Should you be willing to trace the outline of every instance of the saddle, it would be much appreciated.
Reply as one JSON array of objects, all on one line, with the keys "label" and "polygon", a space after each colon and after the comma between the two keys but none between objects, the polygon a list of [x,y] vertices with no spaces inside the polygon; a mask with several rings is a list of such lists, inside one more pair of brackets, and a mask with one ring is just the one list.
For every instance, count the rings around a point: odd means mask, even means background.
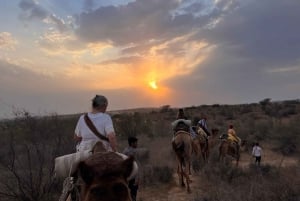
[{"label": "saddle", "polygon": [[197,132],[196,132],[199,138],[203,140],[207,140],[208,138],[208,136],[204,130],[200,127],[198,127]]},{"label": "saddle", "polygon": [[190,133],[187,131],[183,130],[179,130],[174,132],[174,137],[178,135],[179,134],[185,134],[190,136]]},{"label": "saddle", "polygon": [[188,120],[179,119],[172,123],[172,126],[175,133],[179,131],[183,131],[188,132],[190,131],[190,121]]}]

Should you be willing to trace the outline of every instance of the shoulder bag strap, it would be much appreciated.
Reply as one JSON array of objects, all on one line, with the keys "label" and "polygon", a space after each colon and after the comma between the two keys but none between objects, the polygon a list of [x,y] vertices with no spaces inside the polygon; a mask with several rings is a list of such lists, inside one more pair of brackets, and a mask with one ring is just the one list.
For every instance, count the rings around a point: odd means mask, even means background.
[{"label": "shoulder bag strap", "polygon": [[87,125],[91,130],[94,134],[102,140],[109,142],[109,139],[100,133],[99,132],[96,128],[93,123],[88,116],[88,114],[85,114],[84,117],[84,119]]}]

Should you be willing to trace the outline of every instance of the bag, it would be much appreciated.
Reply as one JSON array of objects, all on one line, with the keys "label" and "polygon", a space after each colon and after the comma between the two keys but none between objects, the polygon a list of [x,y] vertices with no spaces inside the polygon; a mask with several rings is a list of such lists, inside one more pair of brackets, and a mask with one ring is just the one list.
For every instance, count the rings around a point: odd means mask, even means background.
[{"label": "bag", "polygon": [[55,177],[59,177],[64,178],[69,176],[73,174],[76,170],[79,163],[87,158],[92,155],[92,152],[89,150],[85,150],[87,151],[76,152],[76,153],[60,156],[55,158],[55,162],[54,175]]},{"label": "bag", "polygon": [[84,119],[87,125],[91,130],[94,134],[102,140],[109,142],[109,139],[100,133],[99,132],[96,128],[93,123],[88,116],[88,114],[85,114]]}]

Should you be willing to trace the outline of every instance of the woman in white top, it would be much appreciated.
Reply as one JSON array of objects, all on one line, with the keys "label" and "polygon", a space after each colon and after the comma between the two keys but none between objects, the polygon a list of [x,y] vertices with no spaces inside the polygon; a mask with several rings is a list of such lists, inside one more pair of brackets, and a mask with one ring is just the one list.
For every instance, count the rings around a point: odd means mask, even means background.
[{"label": "woman in white top", "polygon": [[101,139],[90,129],[85,121],[84,116],[85,114],[81,115],[76,125],[74,138],[77,143],[78,141],[77,151],[91,150],[96,143],[96,142],[101,141],[107,151],[117,151],[117,146],[116,137],[111,117],[106,113],[105,113],[107,108],[108,102],[106,97],[101,95],[96,95],[92,100],[92,111],[87,114],[89,118],[96,128],[99,133],[109,139],[108,141]]}]

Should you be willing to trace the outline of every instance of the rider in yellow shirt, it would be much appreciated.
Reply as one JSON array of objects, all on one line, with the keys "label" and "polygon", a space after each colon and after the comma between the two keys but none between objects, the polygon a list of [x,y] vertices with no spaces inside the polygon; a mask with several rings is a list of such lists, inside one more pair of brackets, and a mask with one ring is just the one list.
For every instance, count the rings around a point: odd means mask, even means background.
[{"label": "rider in yellow shirt", "polygon": [[233,141],[237,143],[239,145],[241,144],[241,140],[236,134],[235,130],[233,129],[233,125],[229,125],[229,128],[227,133],[228,135],[228,139]]}]

